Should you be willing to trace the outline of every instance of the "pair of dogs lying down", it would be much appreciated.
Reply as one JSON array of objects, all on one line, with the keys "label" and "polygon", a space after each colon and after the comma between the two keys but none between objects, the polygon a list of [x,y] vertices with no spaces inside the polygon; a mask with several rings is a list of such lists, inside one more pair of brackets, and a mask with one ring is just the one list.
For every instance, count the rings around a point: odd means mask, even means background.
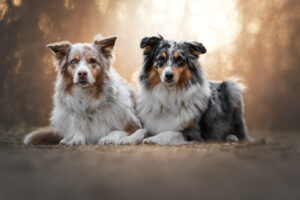
[{"label": "pair of dogs lying down", "polygon": [[113,50],[117,37],[104,37],[97,35],[92,43],[82,43],[72,44],[66,41],[50,44],[48,46],[54,54],[54,61],[57,72],[54,99],[54,107],[51,117],[51,127],[37,130],[25,136],[24,144],[59,144],[74,145],[97,144],[103,145],[108,144],[141,144],[178,145],[194,143],[200,141],[237,141],[247,138],[246,130],[243,113],[243,85],[232,79],[222,82],[208,81],[200,66],[198,59],[199,55],[206,53],[206,49],[201,43],[184,41],[182,42],[166,40],[161,36],[146,37],[142,39],[140,46],[143,50],[144,59],[139,78],[140,90],[136,97],[127,84],[112,67],[114,57]]}]

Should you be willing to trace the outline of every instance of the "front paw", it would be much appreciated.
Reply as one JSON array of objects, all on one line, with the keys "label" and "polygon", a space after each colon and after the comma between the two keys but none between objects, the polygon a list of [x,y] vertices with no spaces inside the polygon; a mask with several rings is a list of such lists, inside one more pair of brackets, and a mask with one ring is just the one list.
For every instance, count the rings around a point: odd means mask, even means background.
[{"label": "front paw", "polygon": [[64,139],[60,140],[59,144],[62,145],[67,145],[68,140],[66,138],[62,138]]},{"label": "front paw", "polygon": [[154,136],[150,137],[143,140],[143,143],[146,144],[150,144],[167,145],[178,145],[191,144],[185,140],[183,136],[180,132],[170,131],[166,131]]},{"label": "front paw", "polygon": [[121,138],[120,143],[120,144],[125,145],[134,145],[142,143],[142,142],[145,137],[147,133],[147,130],[143,129],[140,129],[136,131],[136,132],[129,136]]},{"label": "front paw", "polygon": [[122,138],[128,135],[126,134],[128,133],[126,133],[122,131],[114,131],[112,132],[108,135],[100,139],[98,143],[100,145],[116,145],[120,144],[121,138]]},{"label": "front paw", "polygon": [[130,136],[126,136],[128,137],[125,137],[120,140],[120,144],[125,145],[133,145],[140,144],[142,141],[142,139]]},{"label": "front paw", "polygon": [[230,143],[238,143],[239,141],[238,137],[234,135],[227,135],[226,137],[226,141]]},{"label": "front paw", "polygon": [[104,137],[100,139],[98,143],[100,145],[111,145],[116,144],[116,141],[114,141],[110,138],[108,137]]},{"label": "front paw", "polygon": [[159,140],[156,140],[158,139],[154,136],[152,137],[147,138],[142,141],[144,145],[145,144],[150,144],[154,145],[155,144],[159,144]]},{"label": "front paw", "polygon": [[66,145],[70,146],[79,145],[84,145],[86,144],[85,137],[82,135],[75,135],[71,140],[66,143]]}]

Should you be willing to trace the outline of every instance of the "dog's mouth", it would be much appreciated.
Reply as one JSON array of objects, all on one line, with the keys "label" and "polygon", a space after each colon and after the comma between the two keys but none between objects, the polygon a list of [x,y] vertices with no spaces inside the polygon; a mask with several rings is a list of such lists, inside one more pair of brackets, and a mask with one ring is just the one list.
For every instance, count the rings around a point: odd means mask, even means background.
[{"label": "dog's mouth", "polygon": [[76,85],[82,87],[86,87],[90,85],[90,83],[86,80],[81,80],[77,82]]},{"label": "dog's mouth", "polygon": [[173,80],[165,80],[162,82],[168,85],[176,84],[175,83],[175,81]]},{"label": "dog's mouth", "polygon": [[175,85],[176,83],[173,79],[171,80],[165,79],[161,81],[164,85],[169,86]]}]

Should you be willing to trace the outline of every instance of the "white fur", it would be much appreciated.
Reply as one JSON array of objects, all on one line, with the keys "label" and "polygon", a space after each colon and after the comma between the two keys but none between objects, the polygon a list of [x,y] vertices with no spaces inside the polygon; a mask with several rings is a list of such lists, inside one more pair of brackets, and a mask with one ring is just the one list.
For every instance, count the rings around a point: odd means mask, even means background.
[{"label": "white fur", "polygon": [[123,145],[134,145],[142,143],[142,142],[145,137],[147,133],[147,130],[143,129],[139,129],[129,136],[125,132],[121,131],[114,131],[110,133],[106,136],[99,140],[99,145],[108,145],[106,144],[118,145],[122,144]]},{"label": "white fur", "polygon": [[169,131],[165,131],[155,136],[150,137],[143,140],[143,143],[148,144],[168,145],[179,145],[190,144],[190,142],[185,141],[184,137],[183,136],[180,132]]},{"label": "white fur", "polygon": [[165,131],[179,131],[183,129],[189,122],[199,116],[200,112],[205,110],[207,106],[207,101],[210,95],[210,89],[207,81],[205,80],[202,85],[198,84],[193,85],[186,89],[180,90],[172,86],[167,86],[161,83],[153,89],[149,90],[142,87],[137,100],[137,111],[140,118],[144,124],[144,128],[148,130],[151,135],[155,135]]},{"label": "white fur", "polygon": [[246,87],[241,83],[239,78],[233,77],[232,77],[228,79],[224,82],[227,84],[228,95],[230,96],[231,104],[236,107],[239,104],[240,100],[241,98],[242,100],[243,93],[246,89]]},{"label": "white fur", "polygon": [[102,138],[106,136],[111,132],[115,130],[122,130],[131,120],[138,124],[140,123],[135,116],[133,106],[133,102],[131,96],[130,89],[125,81],[116,73],[114,69],[110,68],[107,73],[108,77],[103,86],[103,90],[100,94],[98,99],[94,99],[90,88],[86,88],[75,86],[73,89],[73,95],[66,94],[64,89],[65,85],[63,79],[59,73],[56,83],[54,99],[54,109],[51,118],[51,124],[57,132],[58,132],[65,138],[60,142],[67,145],[86,144],[96,144]]},{"label": "white fur", "polygon": [[120,144],[127,145],[131,145],[140,144],[146,136],[147,132],[147,130],[145,129],[140,129],[136,131],[136,132],[129,136],[123,137],[120,139]]},{"label": "white fur", "polygon": [[225,81],[228,83],[230,83],[230,85],[235,87],[239,92],[240,90],[240,93],[244,92],[246,90],[246,86],[245,85],[241,83],[241,78],[237,77],[231,77]]},{"label": "white fur", "polygon": [[114,131],[110,133],[106,136],[100,139],[98,143],[100,145],[114,144],[114,145],[122,143],[120,141],[123,137],[127,136],[127,133],[122,131]]},{"label": "white fur", "polygon": [[32,140],[32,138],[36,133],[36,131],[32,132],[28,134],[24,137],[23,142],[25,145],[29,145],[31,140]]}]

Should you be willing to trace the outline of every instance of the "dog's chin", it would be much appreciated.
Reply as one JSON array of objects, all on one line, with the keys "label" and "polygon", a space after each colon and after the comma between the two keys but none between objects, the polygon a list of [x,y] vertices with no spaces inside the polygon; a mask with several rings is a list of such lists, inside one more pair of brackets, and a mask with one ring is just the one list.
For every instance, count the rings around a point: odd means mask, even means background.
[{"label": "dog's chin", "polygon": [[171,87],[176,85],[176,82],[172,81],[162,81],[162,83],[164,86]]},{"label": "dog's chin", "polygon": [[93,86],[93,84],[87,81],[81,81],[74,84],[77,86],[83,88],[87,88]]}]

